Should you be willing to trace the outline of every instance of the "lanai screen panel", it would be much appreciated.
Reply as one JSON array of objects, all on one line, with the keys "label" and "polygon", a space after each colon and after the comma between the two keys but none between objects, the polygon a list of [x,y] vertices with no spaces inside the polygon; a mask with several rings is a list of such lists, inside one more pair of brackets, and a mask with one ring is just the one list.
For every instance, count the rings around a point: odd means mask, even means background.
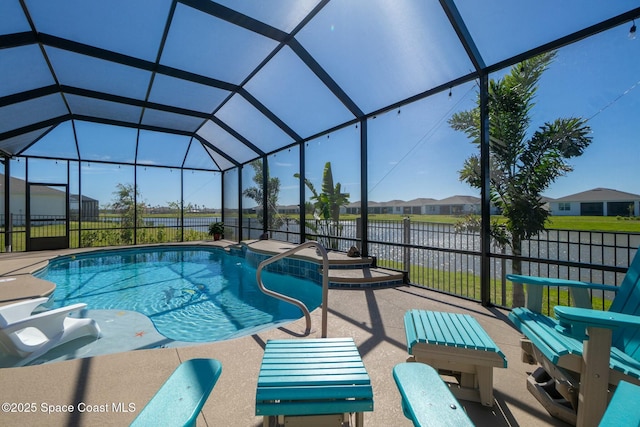
[{"label": "lanai screen panel", "polygon": [[[34,141],[36,141],[48,132],[54,127],[52,126],[48,126],[34,131],[20,134],[14,137],[8,138],[0,142],[0,150],[4,151],[8,153],[14,153],[22,151],[26,147],[27,147]],[[50,149],[46,154],[50,154]]]},{"label": "lanai screen panel", "polygon": [[[460,0],[455,2],[474,42],[488,65],[496,63],[571,34],[637,7],[639,2],[632,0],[603,1],[597,0],[568,0],[560,2],[553,0],[528,1],[515,3],[508,0],[493,0],[478,2],[470,0]],[[629,25],[625,29],[628,33]]]},{"label": "lanai screen panel", "polygon": [[0,97],[35,89],[55,84],[54,80],[38,46],[34,45],[23,46],[4,49],[0,49],[0,80],[3,82],[0,85]]},{"label": "lanai screen panel", "polygon": [[57,158],[78,160],[78,150],[75,141],[75,137],[73,132],[72,121],[69,120],[58,125],[49,132],[41,137],[37,142],[24,151],[24,155],[28,156],[43,157],[49,157],[54,150]]},{"label": "lanai screen panel", "polygon": [[232,158],[244,163],[254,159],[259,156],[258,154],[237,138],[222,127],[212,121],[208,121],[197,133],[215,147],[219,150],[224,152]]},{"label": "lanai screen panel", "polygon": [[204,113],[210,113],[215,109],[229,96],[230,92],[226,90],[187,80],[173,77],[162,74],[156,74],[154,78],[149,97],[150,102],[161,104]]},{"label": "lanai screen panel", "polygon": [[[66,122],[90,121],[191,136],[215,167],[224,170],[272,153],[297,142],[302,142],[425,97],[477,79],[480,72],[495,73],[530,55],[571,42],[617,25],[623,39],[633,19],[640,16],[637,1],[569,0],[560,4],[551,0],[532,2],[449,0],[400,1],[372,0],[218,0],[123,0],[97,1],[75,0],[7,0],[0,2],[0,124],[0,149],[11,155],[33,153],[32,144],[36,141],[38,155],[70,157],[68,148],[57,155],[58,146],[44,147],[53,139],[41,137],[51,128]],[[89,154],[88,159],[101,158],[102,154]]]},{"label": "lanai screen panel", "polygon": [[98,1],[74,0],[24,0],[34,23],[36,31],[68,40],[149,61],[155,61],[157,56],[172,1],[168,0],[120,0]]},{"label": "lanai screen panel", "polygon": [[127,123],[133,125],[137,124],[142,113],[142,107],[140,106],[125,104],[92,97],[67,94],[65,98],[71,110],[77,117],[86,118],[102,119],[112,121]]},{"label": "lanai screen panel", "polygon": [[[208,156],[212,159],[216,166],[217,167],[211,170],[219,170],[224,171],[232,168],[236,165],[231,162],[228,158],[222,155],[208,146],[203,146],[204,150],[207,152]],[[191,164],[190,162],[186,164]],[[189,161],[189,158],[186,160]]]},{"label": "lanai screen panel", "polygon": [[105,94],[116,95],[137,100],[144,100],[152,74],[152,72],[114,62],[51,47],[45,47],[46,53],[55,71],[59,84],[70,88],[79,88],[98,92]]},{"label": "lanai screen panel", "polygon": [[0,21],[0,35],[24,32],[30,30],[29,24],[22,10],[20,3],[17,1],[4,1],[0,3],[0,16],[4,17]]},{"label": "lanai screen panel", "polygon": [[170,132],[170,130],[187,132],[191,133],[197,130],[205,119],[205,116],[197,117],[172,112],[149,108],[145,108],[141,123],[144,125],[160,128],[165,128]]},{"label": "lanai screen panel", "polygon": [[354,116],[327,87],[302,61],[290,48],[285,47],[263,68],[244,87],[254,96],[296,132],[304,138],[354,118]]},{"label": "lanai screen panel", "polygon": [[293,139],[289,136],[280,128],[241,96],[236,94],[216,113],[216,117],[226,123],[254,144],[264,152],[270,152],[287,145],[293,142]]},{"label": "lanai screen panel", "polygon": [[67,116],[68,111],[60,94],[56,93],[31,99],[3,107],[2,112],[2,120],[0,120],[0,133],[22,128],[26,128],[33,123],[37,124],[61,117]]},{"label": "lanai screen panel", "polygon": [[276,42],[272,40],[182,4],[178,3],[160,61],[162,65],[182,69],[195,74],[227,82],[240,84],[249,74],[276,46]]},{"label": "lanai screen panel", "polygon": [[137,135],[137,130],[133,128],[122,127],[88,122],[82,122],[80,121],[76,123],[76,131],[81,159],[87,161],[92,161],[90,160],[118,163],[133,163],[135,160],[135,154]]},{"label": "lanai screen panel", "polygon": [[180,167],[183,163],[186,156],[188,146],[191,138],[187,136],[143,130],[139,135],[137,155],[136,163],[143,165],[154,165]]},{"label": "lanai screen panel", "polygon": [[352,0],[344,2],[330,2],[297,36],[300,42],[316,59],[364,112],[370,112],[442,84],[473,71],[473,66],[441,7],[438,1],[410,1],[392,2],[385,0]]},{"label": "lanai screen panel", "polygon": [[256,1],[223,0],[215,2],[227,7],[284,31],[290,32],[321,2],[317,0],[288,0]]},{"label": "lanai screen panel", "polygon": [[[187,154],[184,161],[184,167],[194,169],[204,169],[216,171],[220,170],[220,168],[212,156],[197,139],[193,138],[190,143]],[[228,162],[228,167],[232,167],[232,164]],[[217,159],[221,158],[219,155]]]}]

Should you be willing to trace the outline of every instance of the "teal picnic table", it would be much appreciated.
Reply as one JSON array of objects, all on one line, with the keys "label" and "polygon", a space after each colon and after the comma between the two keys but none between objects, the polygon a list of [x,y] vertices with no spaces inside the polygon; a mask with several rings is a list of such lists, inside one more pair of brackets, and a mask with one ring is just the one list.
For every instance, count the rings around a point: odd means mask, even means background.
[{"label": "teal picnic table", "polygon": [[256,396],[256,415],[263,416],[265,426],[270,426],[275,419],[275,424],[288,426],[301,425],[342,425],[350,420],[350,414],[355,412],[356,426],[363,426],[363,411],[373,411],[373,394],[370,379],[354,341],[350,338],[323,338],[312,339],[269,340],[266,345],[258,380]]}]

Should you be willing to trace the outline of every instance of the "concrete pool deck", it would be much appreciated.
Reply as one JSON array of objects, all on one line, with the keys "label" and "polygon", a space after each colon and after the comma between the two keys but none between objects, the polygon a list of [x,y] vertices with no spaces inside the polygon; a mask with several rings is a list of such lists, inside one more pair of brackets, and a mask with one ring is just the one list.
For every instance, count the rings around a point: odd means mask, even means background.
[{"label": "concrete pool deck", "polygon": [[[184,347],[140,350],[19,368],[0,368],[0,401],[31,406],[33,412],[0,412],[0,425],[7,426],[123,426],[129,424],[180,362],[191,358],[204,357],[216,358],[222,362],[223,372],[198,418],[198,426],[261,426],[263,420],[255,415],[255,392],[264,346],[268,339],[293,338],[302,337],[305,326],[304,318],[281,327],[228,341]],[[566,424],[551,417],[526,389],[526,375],[534,368],[520,361],[519,333],[510,323],[504,310],[483,307],[478,303],[411,286],[392,288],[354,290],[333,289],[328,292],[328,337],[352,337],[358,347],[372,382],[374,393],[374,411],[364,413],[365,426],[410,426],[411,422],[403,416],[399,395],[392,376],[393,366],[406,360],[407,354],[403,322],[403,314],[410,308],[467,313],[473,315],[505,354],[508,360],[508,369],[494,369],[495,406],[491,409],[476,403],[461,401],[473,422],[479,426],[562,426]],[[0,254],[0,275],[27,274],[51,256],[72,251],[47,253]],[[321,309],[312,312],[312,331],[309,337],[320,337]]]}]

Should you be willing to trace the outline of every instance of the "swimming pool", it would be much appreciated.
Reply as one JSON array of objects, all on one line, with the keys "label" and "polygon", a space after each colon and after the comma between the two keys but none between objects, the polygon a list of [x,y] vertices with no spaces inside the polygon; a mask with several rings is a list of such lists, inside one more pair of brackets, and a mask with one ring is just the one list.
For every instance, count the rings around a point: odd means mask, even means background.
[{"label": "swimming pool", "polygon": [[[151,319],[159,333],[172,340],[188,342],[213,342],[253,332],[258,329],[301,318],[303,313],[295,306],[265,295],[258,289],[255,276],[256,269],[246,263],[244,257],[230,254],[219,248],[182,247],[157,247],[102,251],[63,257],[52,260],[46,268],[33,275],[56,284],[53,308],[82,302],[87,304],[87,309],[133,310],[142,313]],[[322,296],[321,286],[313,281],[271,272],[263,272],[263,281],[267,287],[303,301],[311,311],[320,305]]]}]

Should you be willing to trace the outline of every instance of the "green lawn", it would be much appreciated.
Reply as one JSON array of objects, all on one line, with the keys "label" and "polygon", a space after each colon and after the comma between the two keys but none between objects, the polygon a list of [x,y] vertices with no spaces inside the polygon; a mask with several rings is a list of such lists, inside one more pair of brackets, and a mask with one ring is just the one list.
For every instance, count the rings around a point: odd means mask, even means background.
[{"label": "green lawn", "polygon": [[[549,229],[557,229],[583,231],[594,231],[625,232],[640,233],[640,217],[614,217],[592,216],[551,216],[546,227]],[[464,217],[452,215],[408,215],[412,222],[424,222],[454,224],[464,219]],[[407,215],[373,214],[369,214],[369,220],[374,221],[378,220],[383,221],[398,221],[408,216]],[[358,218],[358,215],[342,215],[340,218],[345,220]],[[505,220],[500,216],[493,216],[499,220]]]},{"label": "green lawn", "polygon": [[553,216],[548,225],[548,229],[564,229],[571,230],[594,231],[627,232],[640,232],[640,218],[636,217],[606,217],[598,216],[594,217],[586,216]]},{"label": "green lawn", "polygon": [[[219,217],[222,215],[219,213],[205,213],[197,212],[199,213],[189,212],[185,212],[184,215],[185,218],[192,218],[203,217],[207,218],[214,217]],[[176,213],[160,213],[148,214],[144,213],[143,217],[148,218],[179,218],[179,215]],[[121,214],[107,213],[101,213],[99,217],[110,218],[121,218],[122,216]]]},{"label": "green lawn", "polygon": [[[411,283],[417,285],[460,296],[477,300],[481,299],[480,285],[481,281],[479,275],[463,272],[455,272],[433,269],[412,264],[409,276]],[[546,287],[543,293],[542,313],[549,315],[554,305],[571,305],[569,291],[565,289],[552,288]],[[506,300],[502,301],[502,281],[491,279],[490,284],[491,301],[498,306],[512,307],[512,282],[506,281],[505,285],[505,296]],[[592,308],[600,310],[608,310],[612,300],[604,300],[595,293],[592,299]],[[379,259],[378,266],[399,270],[403,268],[401,264],[395,261]]]},{"label": "green lawn", "polygon": [[[69,247],[73,248],[84,247],[96,247],[133,244],[133,230],[122,230],[118,222],[100,222],[82,221],[83,230],[79,233],[78,222],[70,221]],[[181,228],[158,225],[154,226],[148,225],[138,230],[137,237],[138,244],[151,243],[158,243],[203,240],[209,238],[207,233],[185,228],[183,236]],[[40,227],[32,227],[32,237],[65,236],[65,230],[63,225],[49,225]],[[12,251],[26,251],[26,238],[25,227],[16,225],[13,229],[12,242]],[[3,237],[0,241],[0,251],[4,252],[6,249]]]},{"label": "green lawn", "polygon": [[[632,233],[640,233],[640,217],[614,217],[592,216],[551,216],[547,224],[547,229],[557,229],[583,231],[631,232]],[[465,219],[463,216],[449,215],[412,215],[390,214],[368,214],[369,221],[401,221],[407,217],[413,222],[423,222],[449,224],[455,224]],[[340,220],[357,220],[361,215],[349,214],[341,214]],[[295,220],[299,219],[297,215],[286,214],[281,216]],[[244,214],[244,218],[255,218],[256,214]],[[500,221],[504,221],[503,216],[493,216]],[[313,222],[314,218],[309,214],[306,219]]]}]

